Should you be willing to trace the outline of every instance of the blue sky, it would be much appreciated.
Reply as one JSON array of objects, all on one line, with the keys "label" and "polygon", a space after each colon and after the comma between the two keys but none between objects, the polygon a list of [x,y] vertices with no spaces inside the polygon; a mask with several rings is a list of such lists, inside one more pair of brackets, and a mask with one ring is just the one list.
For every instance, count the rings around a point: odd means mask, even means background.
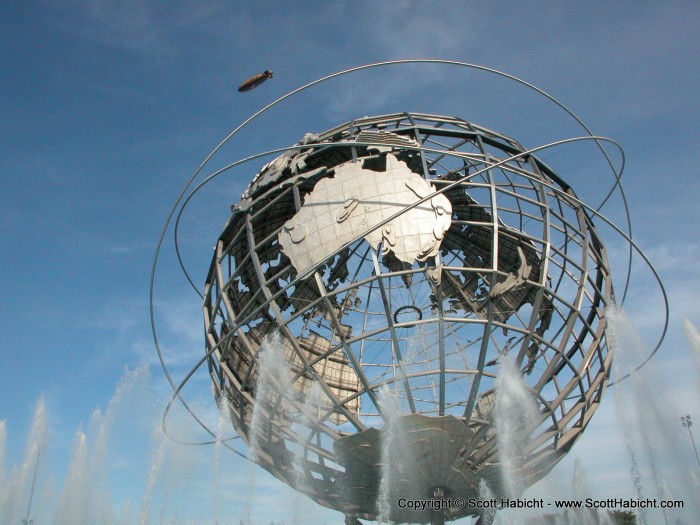
[{"label": "blue sky", "polygon": [[[124,370],[150,365],[151,377],[137,371],[126,379],[130,395],[117,404],[106,466],[115,508],[130,499],[133,514],[137,515],[152,459],[152,430],[169,390],[156,364],[148,317],[148,279],[155,246],[168,211],[181,187],[208,152],[241,121],[273,99],[309,81],[341,69],[382,60],[419,57],[457,60],[498,68],[543,88],[575,111],[595,132],[621,142],[627,157],[625,176],[636,238],[662,274],[671,302],[670,334],[653,367],[654,390],[670,401],[667,414],[696,414],[700,426],[700,379],[683,328],[683,317],[700,326],[700,250],[699,103],[700,14],[691,2],[514,3],[438,2],[277,2],[170,2],[102,1],[5,2],[1,5],[0,156],[0,275],[3,291],[0,303],[0,418],[7,426],[6,465],[21,464],[35,406],[44,395],[50,444],[43,471],[55,478],[53,490],[47,480],[41,489],[58,501],[78,428],[89,435],[95,407],[106,413]],[[270,112],[221,153],[220,163],[295,142],[307,131],[321,131],[354,116],[407,110],[451,113],[513,136],[528,146],[581,134],[572,123],[538,97],[487,74],[436,66],[407,66],[357,74],[310,92]],[[203,352],[200,303],[178,273],[171,249],[167,248],[156,284],[156,310],[167,356],[177,377]],[[215,238],[258,165],[251,165],[203,192],[186,215],[182,243],[193,277],[203,283]],[[620,459],[613,388],[573,454],[582,457],[590,476],[603,491],[629,481],[629,466]],[[192,495],[194,486],[209,491],[216,450],[171,452],[184,480],[163,513],[185,521],[213,512],[211,498]],[[638,264],[627,310],[647,340],[659,331],[660,309],[648,273]],[[587,178],[585,149],[572,148],[547,158],[582,196],[600,197],[601,181]],[[236,524],[245,487],[246,465],[227,456],[221,475],[221,515]],[[260,521],[292,519],[275,506],[303,505],[275,481],[259,476],[258,484],[269,491],[256,507]],[[187,394],[216,426],[204,371],[195,378]],[[235,92],[240,81],[266,68],[274,71],[274,79],[246,95]],[[679,454],[689,462],[695,459],[678,424]],[[318,510],[317,523],[337,521],[332,513]],[[613,235],[608,248],[616,255],[625,248]],[[604,211],[620,221],[618,200]],[[179,423],[182,433],[200,436],[188,423]],[[567,480],[571,460],[558,476]],[[123,422],[133,418],[136,431]]]}]

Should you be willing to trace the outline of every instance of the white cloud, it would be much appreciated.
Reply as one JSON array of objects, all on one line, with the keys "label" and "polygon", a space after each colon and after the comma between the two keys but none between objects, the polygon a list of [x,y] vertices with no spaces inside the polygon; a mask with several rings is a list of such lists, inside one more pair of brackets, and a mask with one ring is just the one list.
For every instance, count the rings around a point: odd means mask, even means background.
[{"label": "white cloud", "polygon": [[217,1],[203,2],[180,2],[163,4],[151,1],[74,0],[68,3],[58,3],[53,6],[62,14],[55,21],[66,30],[93,41],[117,48],[148,53],[157,55],[169,53],[175,48],[169,40],[173,34],[182,29],[196,27],[220,11],[222,5]]}]

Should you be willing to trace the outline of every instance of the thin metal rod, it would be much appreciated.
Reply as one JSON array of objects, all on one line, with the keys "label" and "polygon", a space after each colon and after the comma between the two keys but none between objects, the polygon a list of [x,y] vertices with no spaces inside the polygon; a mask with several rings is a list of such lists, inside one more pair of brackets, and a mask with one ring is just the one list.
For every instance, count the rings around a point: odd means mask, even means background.
[{"label": "thin metal rod", "polygon": [[681,417],[682,425],[687,428],[689,433],[694,452],[699,466],[700,466],[700,458],[694,439],[691,429],[692,421],[690,416],[685,416],[685,418]]},{"label": "thin metal rod", "polygon": [[30,494],[25,518],[23,520],[23,524],[26,525],[33,522],[33,520],[29,520],[35,487],[36,480],[40,461],[40,457],[46,450],[46,444],[42,444],[37,446],[37,454],[36,463],[34,471]]},{"label": "thin metal rod", "polygon": [[695,444],[694,438],[690,427],[688,427],[688,431],[690,435],[691,440],[694,450],[699,467],[700,465],[700,455],[699,457],[697,448]]}]

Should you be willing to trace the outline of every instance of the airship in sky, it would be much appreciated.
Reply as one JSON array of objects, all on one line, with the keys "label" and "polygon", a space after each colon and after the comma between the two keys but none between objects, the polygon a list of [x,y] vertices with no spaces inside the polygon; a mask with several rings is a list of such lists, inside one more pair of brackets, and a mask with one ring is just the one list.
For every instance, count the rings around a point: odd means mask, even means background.
[{"label": "airship in sky", "polygon": [[269,70],[265,70],[263,73],[260,73],[251,77],[242,83],[238,88],[238,92],[244,92],[249,91],[257,87],[267,80],[273,76],[273,72]]}]

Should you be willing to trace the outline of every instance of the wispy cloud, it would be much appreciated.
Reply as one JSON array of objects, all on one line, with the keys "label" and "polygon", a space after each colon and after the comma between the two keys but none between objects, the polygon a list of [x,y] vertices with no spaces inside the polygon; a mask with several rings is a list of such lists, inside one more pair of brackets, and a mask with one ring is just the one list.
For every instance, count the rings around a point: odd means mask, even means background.
[{"label": "wispy cloud", "polygon": [[124,2],[112,0],[74,0],[68,3],[56,3],[51,6],[62,15],[55,20],[59,27],[86,39],[113,47],[133,51],[146,52],[152,54],[168,54],[176,48],[170,39],[181,30],[196,27],[220,11],[224,5],[217,1],[197,2],[190,1],[164,4],[153,1],[144,1],[128,0]]}]

